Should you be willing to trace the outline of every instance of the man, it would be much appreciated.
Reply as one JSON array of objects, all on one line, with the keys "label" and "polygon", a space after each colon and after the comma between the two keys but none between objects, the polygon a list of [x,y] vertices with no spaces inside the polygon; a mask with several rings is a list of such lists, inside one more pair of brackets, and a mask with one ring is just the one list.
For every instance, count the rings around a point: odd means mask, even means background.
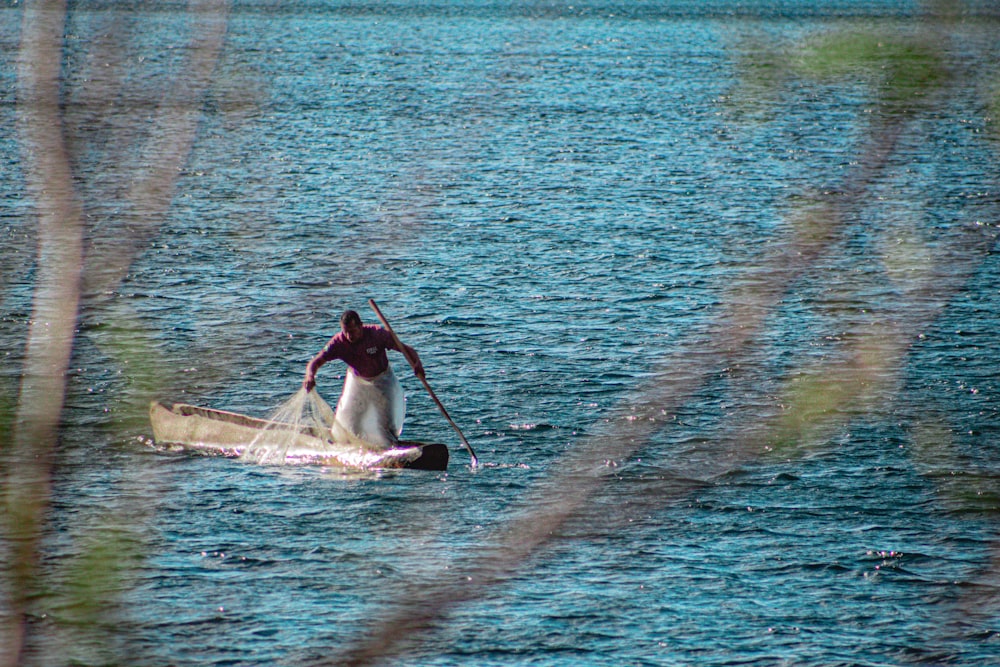
[{"label": "man", "polygon": [[363,324],[359,314],[352,310],[346,310],[341,317],[341,332],[332,337],[323,349],[307,363],[303,387],[307,391],[312,391],[315,386],[315,375],[324,364],[334,359],[340,359],[349,366],[342,394],[337,406],[335,420],[331,430],[335,441],[350,442],[383,449],[397,445],[405,413],[405,399],[400,385],[389,363],[386,351],[390,349],[402,352],[411,360],[417,377],[424,378],[424,369],[417,353],[412,347],[404,344],[400,350],[391,334],[379,326]]}]

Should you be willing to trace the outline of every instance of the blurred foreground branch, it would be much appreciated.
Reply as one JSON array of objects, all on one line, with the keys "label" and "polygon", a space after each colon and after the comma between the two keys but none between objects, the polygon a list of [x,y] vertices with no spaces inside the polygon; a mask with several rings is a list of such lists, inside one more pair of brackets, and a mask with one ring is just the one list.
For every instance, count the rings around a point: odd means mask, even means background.
[{"label": "blurred foreground branch", "polygon": [[[17,120],[26,169],[27,189],[35,203],[38,219],[36,274],[13,437],[4,461],[4,535],[7,560],[5,593],[9,599],[0,603],[0,664],[22,665],[31,653],[31,606],[44,588],[38,563],[52,491],[51,482],[66,391],[66,380],[81,310],[83,284],[105,293],[117,285],[168,207],[180,167],[190,151],[199,117],[199,105],[224,41],[228,3],[224,0],[191,0],[191,15],[197,23],[187,61],[154,118],[154,132],[147,145],[148,167],[127,195],[133,215],[128,236],[114,235],[104,247],[93,245],[85,252],[86,227],[72,147],[66,138],[77,136],[77,128],[68,126],[64,108],[62,71],[67,13],[66,0],[28,0],[23,13],[18,68]],[[115,62],[117,41],[97,41],[96,61]],[[75,609],[92,609],[87,622],[96,623],[107,599],[97,606],[75,605]],[[110,583],[105,590],[84,589],[87,596],[101,598],[117,588]],[[80,573],[81,580],[101,576],[91,566]],[[109,559],[90,559],[99,566]]]},{"label": "blurred foreground branch", "polygon": [[52,460],[65,393],[65,376],[72,350],[80,295],[80,279],[83,261],[83,229],[81,208],[75,196],[69,159],[63,137],[59,98],[62,39],[66,7],[65,0],[41,0],[28,4],[23,16],[21,49],[18,65],[18,125],[29,167],[27,171],[28,189],[38,203],[39,226],[37,263],[38,271],[10,457],[8,466],[4,500],[10,540],[10,617],[5,619],[2,631],[5,654],[1,656],[9,665],[20,663],[25,640],[27,607],[31,596],[36,589],[37,554],[50,493]]},{"label": "blurred foreground branch", "polygon": [[[874,186],[888,178],[889,166],[900,141],[932,98],[942,95],[950,81],[941,58],[946,46],[938,33],[928,30],[924,36],[874,42],[870,35],[841,34],[819,40],[794,67],[812,63],[800,76],[822,76],[858,70],[876,83],[877,107],[855,164],[839,187],[801,198],[789,218],[787,235],[729,291],[707,334],[681,348],[662,361],[652,379],[620,403],[607,420],[554,467],[552,474],[525,500],[518,514],[496,529],[488,541],[434,578],[414,584],[370,626],[366,635],[330,664],[359,666],[387,662],[420,642],[423,635],[440,627],[455,608],[488,595],[490,589],[508,581],[531,559],[538,556],[575,520],[594,516],[592,504],[613,474],[606,462],[627,460],[649,444],[669,423],[669,417],[693,399],[709,379],[734,368],[754,368],[753,356],[769,319],[802,277],[822,274],[821,260],[835,252],[850,235],[864,225]],[[879,260],[901,299],[874,322],[844,322],[851,335],[844,340],[840,354],[783,383],[782,414],[740,427],[741,435],[713,444],[692,460],[673,465],[659,486],[640,485],[643,497],[634,494],[623,499],[640,507],[659,506],[754,459],[770,455],[795,456],[870,407],[872,401],[898,388],[899,374],[914,336],[935,318],[978,267],[997,240],[993,228],[959,228],[938,258],[904,248]],[[750,386],[761,379],[751,371],[733,374],[732,380]]]}]

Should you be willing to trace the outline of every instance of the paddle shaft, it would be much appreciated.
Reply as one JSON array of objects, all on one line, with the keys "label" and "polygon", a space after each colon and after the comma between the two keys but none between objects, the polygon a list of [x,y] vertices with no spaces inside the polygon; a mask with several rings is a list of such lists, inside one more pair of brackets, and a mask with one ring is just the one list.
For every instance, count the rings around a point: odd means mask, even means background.
[{"label": "paddle shaft", "polygon": [[[478,467],[478,459],[471,446],[460,429],[450,416],[444,406],[438,398],[424,376],[419,374],[418,376],[426,390],[443,415],[457,433],[462,443],[469,453],[471,457],[472,467]],[[398,348],[411,366],[416,372],[416,364],[415,360],[411,358],[405,347],[373,299],[369,299],[369,303],[384,327],[389,332]]]}]

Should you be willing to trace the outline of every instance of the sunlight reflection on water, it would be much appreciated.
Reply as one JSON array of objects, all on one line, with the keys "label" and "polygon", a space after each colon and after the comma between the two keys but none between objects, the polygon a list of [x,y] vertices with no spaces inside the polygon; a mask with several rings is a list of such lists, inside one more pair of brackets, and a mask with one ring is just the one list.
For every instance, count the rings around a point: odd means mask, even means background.
[{"label": "sunlight reflection on water", "polygon": [[[375,297],[425,363],[431,383],[484,462],[475,472],[400,357],[393,361],[408,394],[407,436],[453,444],[448,473],[407,471],[352,474],[321,467],[280,468],[154,450],[104,428],[127,412],[128,371],[114,370],[113,307],[82,324],[56,483],[55,544],[71,553],[70,531],[120,493],[144,510],[148,555],[129,598],[134,648],[152,664],[320,662],[370,629],[367,622],[422,586],[464,575],[509,520],[536,509],[522,505],[586,444],[624,453],[595,458],[600,481],[576,514],[500,587],[476,591],[405,664],[734,663],[778,658],[808,664],[938,661],[971,666],[995,660],[995,613],[988,611],[970,628],[951,629],[959,600],[989,562],[998,506],[993,451],[1000,422],[994,356],[998,308],[996,252],[968,266],[947,253],[972,221],[995,220],[996,153],[941,113],[930,113],[909,133],[844,235],[779,294],[742,353],[723,364],[717,317],[727,307],[751,313],[762,302],[756,286],[788,239],[790,213],[813,193],[836,191],[857,169],[871,102],[865,87],[839,81],[808,86],[774,118],[741,120],[726,103],[739,79],[733,52],[742,37],[764,31],[790,41],[826,27],[826,21],[777,12],[765,25],[698,15],[567,18],[546,5],[527,15],[466,10],[418,11],[235,8],[221,82],[253,80],[259,100],[237,121],[216,90],[163,230],[135,263],[114,300],[147,330],[146,356],[177,400],[264,417],[299,385],[305,363],[336,329],[340,311]],[[868,404],[810,442],[765,450],[751,427],[783,418],[807,390],[825,399],[821,379],[888,315],[903,320],[903,305],[944,310],[911,333],[903,366],[864,378],[876,386]],[[18,341],[28,310],[28,269],[5,285],[3,340]],[[666,381],[690,389],[679,403],[649,414],[642,390]],[[956,282],[953,292],[907,292],[908,278],[941,257],[935,281]],[[150,489],[122,482],[122,470],[151,470]],[[343,377],[330,368],[320,389],[333,399]],[[976,117],[971,91],[958,90],[961,117]],[[724,460],[733,442],[760,444],[759,450]],[[996,40],[970,28],[976,46],[996,54]],[[164,10],[156,29],[169,35],[174,12]],[[977,247],[996,248],[988,224]]]}]

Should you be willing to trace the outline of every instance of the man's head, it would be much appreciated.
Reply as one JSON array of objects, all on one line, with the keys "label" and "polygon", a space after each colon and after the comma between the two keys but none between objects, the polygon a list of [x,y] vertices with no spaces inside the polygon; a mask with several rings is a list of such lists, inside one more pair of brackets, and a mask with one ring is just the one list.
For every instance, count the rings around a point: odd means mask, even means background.
[{"label": "man's head", "polygon": [[363,335],[363,325],[359,314],[353,310],[345,310],[340,319],[342,330],[347,338],[348,342],[354,343],[361,339]]}]

